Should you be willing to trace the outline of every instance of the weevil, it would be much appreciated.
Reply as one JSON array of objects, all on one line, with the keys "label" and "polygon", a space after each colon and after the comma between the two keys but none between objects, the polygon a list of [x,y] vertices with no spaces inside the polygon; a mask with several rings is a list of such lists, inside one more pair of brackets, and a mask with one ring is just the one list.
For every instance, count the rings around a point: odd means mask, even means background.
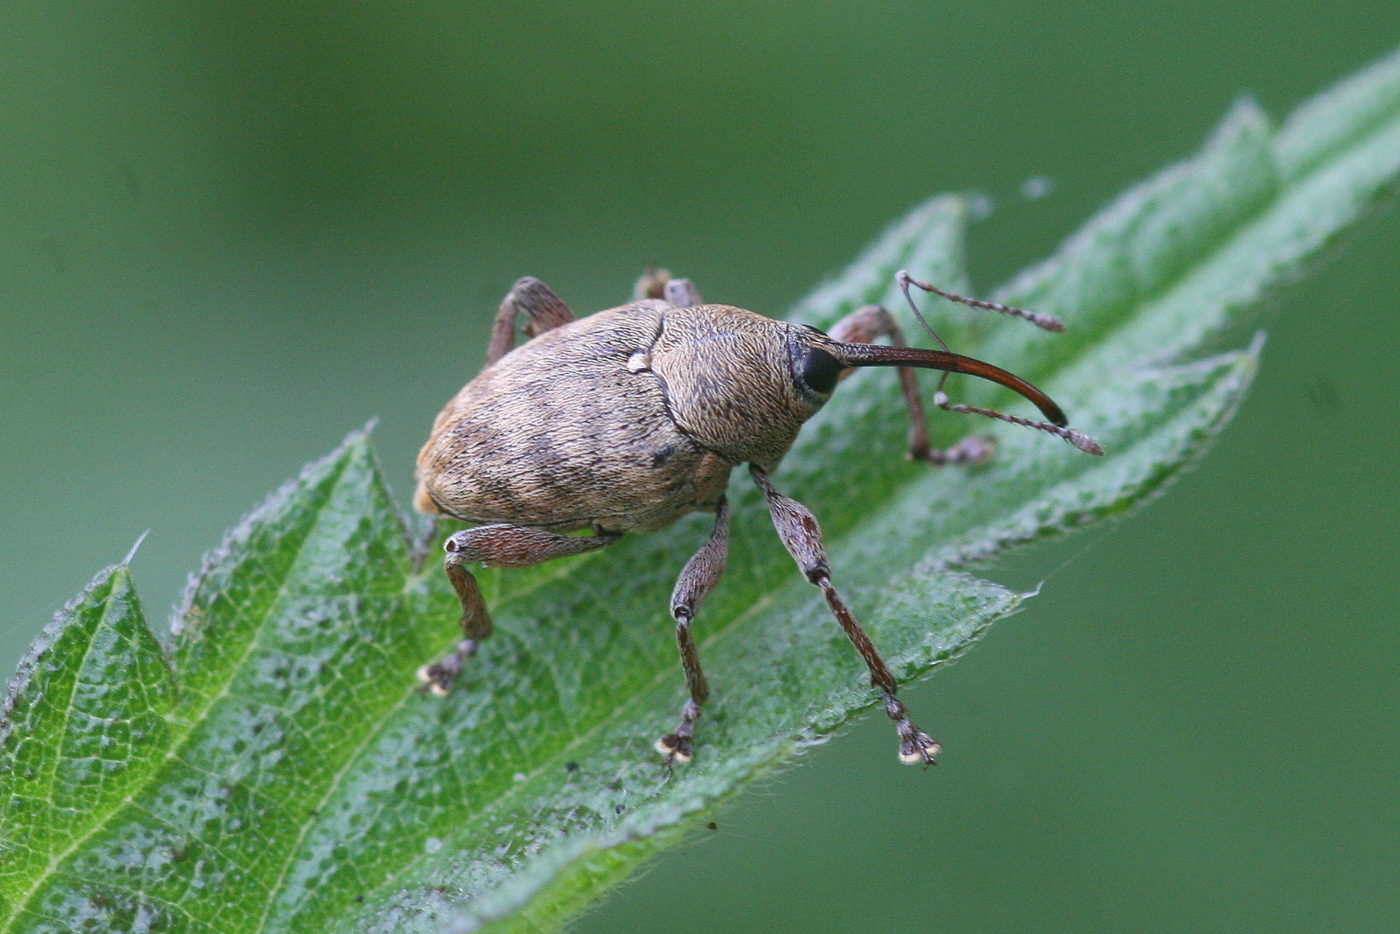
[{"label": "weevil", "polygon": [[[677,726],[654,744],[667,766],[692,759],[696,724],[709,692],[691,627],[699,608],[724,571],[730,523],[725,491],[732,469],[744,463],[764,497],[779,537],[807,580],[816,586],[861,658],[897,732],[902,762],[933,764],[940,745],[910,720],[888,668],[834,584],[818,521],[808,508],[777,490],[769,479],[805,422],[821,409],[842,379],[864,366],[896,366],[909,421],[909,455],[932,464],[982,461],[991,451],[988,439],[974,437],[945,450],[932,449],[911,367],[943,371],[934,400],[944,410],[979,414],[1055,434],[1089,454],[1103,454],[1097,442],[1068,426],[1061,408],[1032,384],[996,366],[951,352],[931,330],[941,350],[910,348],[893,316],[881,305],[862,306],[826,332],[724,304],[705,304],[692,282],[652,270],[638,280],[633,302],[580,319],[538,278],[518,280],[498,308],[483,369],[440,412],[417,460],[415,505],[421,512],[476,524],[445,538],[445,571],[460,601],[463,637],[451,654],[418,670],[422,688],[443,696],[492,630],[491,616],[469,566],[524,567],[609,546],[626,534],[656,531],[695,511],[713,513],[715,523],[706,541],[682,568],[669,603],[688,695]],[[967,373],[1008,387],[1038,407],[1044,422],[949,402],[943,387],[949,373]],[[922,323],[910,286],[973,306],[1021,317],[1051,331],[1064,329],[1055,317],[948,293],[900,271],[896,281]],[[527,342],[515,348],[517,321],[522,318]]]}]

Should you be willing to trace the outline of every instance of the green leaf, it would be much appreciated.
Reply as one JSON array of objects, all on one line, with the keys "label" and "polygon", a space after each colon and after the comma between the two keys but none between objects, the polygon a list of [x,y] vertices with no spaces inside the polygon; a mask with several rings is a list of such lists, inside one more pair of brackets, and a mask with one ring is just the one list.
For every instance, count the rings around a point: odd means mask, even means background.
[{"label": "green leaf", "polygon": [[[665,601],[676,573],[709,531],[703,515],[596,554],[481,577],[499,628],[445,701],[416,693],[413,671],[455,641],[455,600],[435,564],[415,574],[409,539],[361,432],[272,497],[235,530],[195,577],[167,648],[149,630],[124,564],[106,571],[45,632],[14,679],[0,737],[0,931],[405,931],[554,929],[658,851],[680,842],[714,804],[826,736],[874,700],[860,661],[776,540],[756,493],[736,480],[731,568],[695,624],[715,695],[700,723],[698,759],[667,777],[650,744],[673,725],[684,697]],[[947,415],[933,420],[938,443],[974,428],[997,435],[998,457],[982,470],[937,470],[902,460],[903,420],[892,372],[865,372],[846,382],[773,478],[821,517],[840,585],[899,679],[918,678],[963,649],[1026,597],[957,569],[1008,547],[1121,513],[1155,493],[1223,427],[1247,390],[1262,348],[1244,332],[1247,314],[1357,220],[1400,176],[1400,54],[1307,104],[1277,131],[1248,102],[1239,104],[1200,153],[1122,195],[1045,262],[1014,280],[996,297],[1063,316],[1071,330],[1055,337],[997,316],[929,304],[935,326],[957,349],[1010,367],[1046,388],[1109,455],[1092,459],[1039,433]],[[918,207],[794,313],[819,326],[870,300],[907,314],[891,284],[898,268],[961,289],[962,200],[945,196]],[[955,399],[1013,405],[995,386],[950,383]]]}]

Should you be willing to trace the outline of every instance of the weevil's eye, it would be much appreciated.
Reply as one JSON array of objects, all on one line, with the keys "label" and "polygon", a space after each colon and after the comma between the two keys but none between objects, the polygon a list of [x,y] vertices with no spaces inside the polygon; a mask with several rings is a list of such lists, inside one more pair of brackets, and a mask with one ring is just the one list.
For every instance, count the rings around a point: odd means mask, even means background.
[{"label": "weevil's eye", "polygon": [[826,395],[832,392],[844,367],[834,356],[819,347],[807,347],[797,360],[799,382],[810,391],[822,395]]}]

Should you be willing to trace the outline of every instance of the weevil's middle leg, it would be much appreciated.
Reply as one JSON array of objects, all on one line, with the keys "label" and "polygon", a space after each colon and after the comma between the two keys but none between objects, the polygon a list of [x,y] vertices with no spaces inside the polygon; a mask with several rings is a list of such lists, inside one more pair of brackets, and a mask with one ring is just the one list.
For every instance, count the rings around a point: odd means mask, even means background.
[{"label": "weevil's middle leg", "polygon": [[501,304],[494,321],[485,361],[488,366],[500,359],[514,347],[517,318],[523,313],[526,318],[523,330],[527,339],[576,319],[571,310],[543,281],[533,277],[523,277],[516,282]]},{"label": "weevil's middle leg", "polygon": [[894,678],[873,644],[832,584],[829,566],[819,526],[815,517],[805,506],[777,491],[771,484],[765,471],[751,463],[750,472],[765,496],[774,524],[783,543],[809,581],[821,589],[827,603],[848,637],[867,665],[873,686],[882,692],[886,714],[894,721],[899,739],[899,758],[906,763],[935,764],[940,745],[908,719],[906,708],[896,696],[897,686]]},{"label": "weevil's middle leg", "polygon": [[[898,367],[897,372],[909,419],[908,444],[910,458],[940,465],[954,463],[983,463],[992,455],[995,445],[989,436],[971,436],[944,450],[930,448],[925,411],[918,394],[913,368]],[[869,305],[860,308],[838,321],[832,328],[829,336],[841,342],[870,344],[882,337],[888,337],[892,346],[907,347],[905,338],[894,317],[881,305]],[[849,368],[841,374],[842,380],[854,372],[855,368]]]},{"label": "weevil's middle leg", "polygon": [[582,553],[610,545],[620,538],[619,534],[601,532],[591,536],[566,536],[535,528],[502,524],[489,524],[457,532],[445,539],[444,550],[448,553],[444,562],[445,571],[458,596],[462,611],[461,623],[464,636],[454,651],[439,661],[419,667],[418,674],[422,689],[445,697],[462,667],[492,630],[492,621],[476,580],[467,566],[478,562],[493,567],[527,567],[553,559]]}]

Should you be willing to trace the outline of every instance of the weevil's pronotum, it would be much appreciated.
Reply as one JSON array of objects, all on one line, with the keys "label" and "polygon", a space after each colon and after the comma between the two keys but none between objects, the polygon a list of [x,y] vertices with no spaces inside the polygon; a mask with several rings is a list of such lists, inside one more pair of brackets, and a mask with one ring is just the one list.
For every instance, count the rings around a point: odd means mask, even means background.
[{"label": "weevil's pronotum", "polygon": [[[714,531],[681,571],[669,604],[689,694],[676,729],[655,743],[667,765],[692,758],[695,724],[709,693],[690,624],[724,569],[728,537],[727,481],[733,468],[744,463],[765,499],[780,539],[808,580],[817,587],[865,663],[898,733],[901,760],[932,765],[940,745],[908,719],[893,676],[834,586],[818,522],[809,509],[775,489],[769,478],[805,422],[829,399],[838,382],[859,366],[897,366],[908,415],[910,457],[936,464],[982,461],[991,451],[986,439],[969,439],[946,450],[931,449],[911,367],[944,371],[934,401],[945,410],[975,413],[1055,434],[1088,454],[1103,453],[1095,441],[1069,428],[1062,410],[1040,390],[1004,369],[948,351],[909,348],[893,317],[881,306],[862,307],[825,332],[727,305],[703,304],[692,283],[657,270],[641,277],[633,302],[580,319],[541,280],[519,279],[499,308],[483,369],[440,413],[418,458],[415,506],[423,512],[480,524],[447,537],[445,570],[460,599],[464,637],[452,654],[419,670],[425,687],[442,696],[491,631],[491,618],[469,565],[523,567],[612,545],[625,533],[656,531],[697,510],[715,514]],[[949,373],[968,373],[1006,386],[1033,402],[1046,422],[949,402],[942,389]],[[896,279],[914,311],[910,285],[967,304],[1021,317],[1049,330],[1063,330],[1054,317],[949,294],[900,272]],[[514,349],[516,321],[523,314],[526,343]]]}]

